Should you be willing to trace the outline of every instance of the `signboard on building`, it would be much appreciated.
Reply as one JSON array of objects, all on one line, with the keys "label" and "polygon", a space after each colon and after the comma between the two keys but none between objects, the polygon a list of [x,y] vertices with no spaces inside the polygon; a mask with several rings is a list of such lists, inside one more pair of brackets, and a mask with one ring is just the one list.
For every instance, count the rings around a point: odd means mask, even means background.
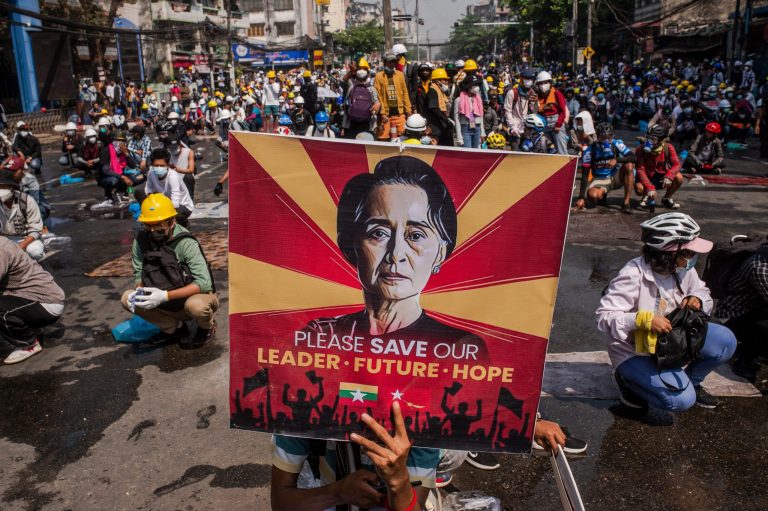
[{"label": "signboard on building", "polygon": [[248,45],[238,44],[232,45],[232,52],[236,61],[243,63],[249,63],[254,66],[267,66],[271,65],[284,66],[300,65],[309,61],[308,50],[292,50],[269,52]]},{"label": "signboard on building", "polygon": [[313,61],[314,67],[318,68],[323,67],[324,63],[323,50],[314,50],[313,53]]}]

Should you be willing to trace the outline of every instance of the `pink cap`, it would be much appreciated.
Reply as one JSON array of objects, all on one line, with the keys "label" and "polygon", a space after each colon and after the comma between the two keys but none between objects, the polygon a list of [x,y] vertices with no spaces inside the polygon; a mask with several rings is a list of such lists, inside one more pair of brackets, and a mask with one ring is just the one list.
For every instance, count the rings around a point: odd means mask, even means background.
[{"label": "pink cap", "polygon": [[[689,250],[698,253],[707,253],[711,251],[713,247],[713,242],[702,238],[697,237],[693,240],[679,247],[682,250]],[[663,249],[663,251],[674,251],[678,250],[678,244],[673,244]]]}]

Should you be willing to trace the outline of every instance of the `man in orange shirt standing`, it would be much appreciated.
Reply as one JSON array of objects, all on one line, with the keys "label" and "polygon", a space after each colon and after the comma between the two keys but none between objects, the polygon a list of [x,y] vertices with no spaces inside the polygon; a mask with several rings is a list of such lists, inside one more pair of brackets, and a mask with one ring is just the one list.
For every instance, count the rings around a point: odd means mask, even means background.
[{"label": "man in orange shirt standing", "polygon": [[412,113],[412,108],[405,76],[402,72],[396,69],[397,57],[394,53],[389,52],[384,55],[384,69],[376,74],[374,81],[374,86],[382,105],[377,132],[377,139],[384,140],[400,137],[404,133],[406,117]]}]

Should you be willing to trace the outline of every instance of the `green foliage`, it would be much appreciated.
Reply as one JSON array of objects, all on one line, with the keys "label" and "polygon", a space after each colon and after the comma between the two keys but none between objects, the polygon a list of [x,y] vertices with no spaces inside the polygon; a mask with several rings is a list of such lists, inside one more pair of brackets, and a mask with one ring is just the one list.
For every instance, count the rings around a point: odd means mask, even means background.
[{"label": "green foliage", "polygon": [[473,24],[482,21],[478,16],[468,15],[463,17],[458,21],[458,25],[452,29],[449,39],[449,45],[444,51],[444,55],[450,58],[456,58],[467,56],[474,58],[482,54],[491,53],[494,48],[494,36],[496,37],[497,43],[497,48],[501,48],[503,40],[507,32],[503,26],[479,26]]},{"label": "green foliage", "polygon": [[357,53],[368,54],[372,52],[381,50],[384,45],[384,28],[375,21],[372,21],[363,25],[356,26],[343,31],[331,34],[334,45],[344,53],[351,55]]}]

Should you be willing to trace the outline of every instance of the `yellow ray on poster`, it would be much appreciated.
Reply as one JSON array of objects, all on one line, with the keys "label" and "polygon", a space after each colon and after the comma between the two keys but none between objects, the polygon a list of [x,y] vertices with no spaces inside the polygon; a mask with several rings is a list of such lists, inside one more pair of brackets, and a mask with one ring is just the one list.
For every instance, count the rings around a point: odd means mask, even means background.
[{"label": "yellow ray on poster", "polygon": [[506,156],[463,207],[458,216],[457,248],[539,185],[557,172],[573,158],[566,156],[522,155],[515,154]]},{"label": "yellow ray on poster", "polygon": [[399,145],[391,144],[393,145],[366,145],[366,153],[368,164],[368,168],[369,172],[373,172],[378,162],[385,158],[396,156],[400,154],[413,157],[419,159],[432,166],[436,155],[437,149],[429,149],[431,148],[418,149],[406,146],[405,150],[399,154]]},{"label": "yellow ray on poster", "polygon": [[230,314],[281,310],[297,310],[359,304],[363,301],[362,290],[297,272],[230,252],[229,261],[230,302],[229,307]]},{"label": "yellow ray on poster", "polygon": [[336,239],[336,205],[303,146],[299,138],[274,136],[260,136],[233,132],[232,134],[248,152],[274,180],[332,241]]},{"label": "yellow ray on poster", "polygon": [[554,277],[545,278],[486,287],[477,289],[463,290],[421,295],[421,304],[425,309],[456,317],[499,327],[545,338],[549,337],[558,279]]}]

